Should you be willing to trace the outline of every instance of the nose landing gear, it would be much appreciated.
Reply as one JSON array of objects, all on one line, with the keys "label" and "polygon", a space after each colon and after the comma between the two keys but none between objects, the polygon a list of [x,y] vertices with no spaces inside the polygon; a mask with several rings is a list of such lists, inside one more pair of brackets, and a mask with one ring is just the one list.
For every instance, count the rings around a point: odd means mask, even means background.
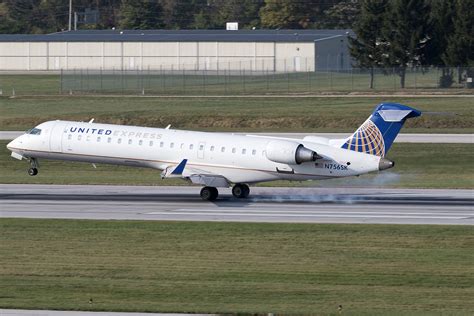
[{"label": "nose landing gear", "polygon": [[38,169],[36,168],[30,168],[28,169],[28,173],[30,176],[34,176],[38,174]]},{"label": "nose landing gear", "polygon": [[29,158],[30,166],[32,166],[28,169],[28,173],[30,176],[34,176],[38,174],[38,170],[39,166],[38,160],[35,158]]}]

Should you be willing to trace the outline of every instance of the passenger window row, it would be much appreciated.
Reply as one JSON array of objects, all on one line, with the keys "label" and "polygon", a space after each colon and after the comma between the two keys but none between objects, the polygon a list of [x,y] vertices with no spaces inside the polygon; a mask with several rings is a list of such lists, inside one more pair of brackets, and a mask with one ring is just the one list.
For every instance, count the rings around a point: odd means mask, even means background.
[{"label": "passenger window row", "polygon": [[[247,149],[242,147],[241,152],[242,156],[247,154]],[[225,153],[227,148],[223,145],[220,149],[220,153]],[[208,147],[210,152],[214,152],[216,148],[213,144],[212,146]],[[166,143],[162,141],[158,144],[160,148],[164,148]],[[102,136],[96,136],[96,142],[102,142]],[[238,148],[234,147],[230,150],[233,154],[237,153],[237,149]],[[257,153],[257,150],[252,148],[251,153],[254,157]],[[107,143],[112,143],[113,140],[112,137],[107,137]],[[134,143],[133,139],[128,139],[128,145],[133,145]],[[200,143],[199,148],[200,151],[205,150],[204,145]],[[141,139],[137,142],[140,147],[145,143]],[[149,147],[154,146],[154,141],[150,140],[148,143]],[[175,144],[174,142],[169,143],[169,148],[174,148]],[[83,135],[77,135],[77,141],[81,141]],[[117,138],[117,144],[122,144],[122,138]],[[87,135],[85,138],[86,141],[91,141],[91,136]],[[73,134],[68,134],[68,140],[72,140]],[[193,144],[189,144],[189,150],[193,150],[194,146]],[[181,143],[180,149],[184,149],[186,144]],[[265,151],[263,151],[261,155],[265,155]]]}]

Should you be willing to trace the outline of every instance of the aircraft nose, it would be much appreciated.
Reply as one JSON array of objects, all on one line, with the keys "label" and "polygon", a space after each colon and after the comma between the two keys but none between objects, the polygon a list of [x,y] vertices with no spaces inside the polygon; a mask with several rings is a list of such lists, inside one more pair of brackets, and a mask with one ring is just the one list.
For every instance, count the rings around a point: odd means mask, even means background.
[{"label": "aircraft nose", "polygon": [[16,138],[7,144],[7,146],[6,146],[8,150],[12,151],[16,148],[18,148],[18,145],[20,141],[19,142],[19,137]]},{"label": "aircraft nose", "polygon": [[14,145],[14,140],[10,142],[9,142],[6,147],[7,147],[8,150],[12,150],[12,149]]}]

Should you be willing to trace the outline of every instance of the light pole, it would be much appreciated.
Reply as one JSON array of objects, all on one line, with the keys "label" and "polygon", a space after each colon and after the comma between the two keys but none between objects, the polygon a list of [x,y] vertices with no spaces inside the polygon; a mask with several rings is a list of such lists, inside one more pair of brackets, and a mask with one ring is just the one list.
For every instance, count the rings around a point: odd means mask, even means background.
[{"label": "light pole", "polygon": [[68,30],[71,31],[72,27],[72,0],[69,0],[69,21]]}]

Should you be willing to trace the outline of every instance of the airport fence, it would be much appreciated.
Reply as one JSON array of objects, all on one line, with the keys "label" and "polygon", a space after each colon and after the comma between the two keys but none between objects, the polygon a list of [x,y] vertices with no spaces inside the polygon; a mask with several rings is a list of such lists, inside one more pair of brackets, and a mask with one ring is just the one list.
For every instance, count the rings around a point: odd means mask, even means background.
[{"label": "airport fence", "polygon": [[[61,75],[61,93],[72,94],[130,94],[153,95],[224,95],[247,94],[304,94],[332,92],[397,91],[402,90],[399,73],[394,69],[376,69],[373,73],[372,89],[370,87],[371,75],[369,70],[352,68],[345,70],[334,70],[299,72],[256,71],[245,69],[240,71],[232,70],[175,70],[167,69],[138,71],[140,70],[103,71],[91,70],[63,71]],[[452,74],[452,82],[443,82],[443,69],[435,68],[424,69],[408,69],[405,76],[405,90],[431,90],[449,88],[463,88],[467,87],[462,77],[461,83],[457,83],[457,72],[461,71],[458,67],[449,70]]]},{"label": "airport fence", "polygon": [[[413,93],[429,91],[461,89],[471,94],[472,82],[466,75],[470,72],[458,67],[448,68],[431,67],[422,69],[407,69],[405,79],[405,88],[401,87],[399,75],[395,69],[374,69],[372,87],[370,89],[371,74],[369,70],[353,68],[349,69],[305,71],[301,72],[281,72],[265,70],[191,70],[187,69],[175,70],[171,69],[147,70],[63,70],[52,73],[0,73],[0,94],[9,96],[14,95],[50,95],[54,94],[73,95],[233,95],[315,94],[336,93],[393,92],[402,91]],[[450,78],[446,78],[446,73],[450,73]]]}]

